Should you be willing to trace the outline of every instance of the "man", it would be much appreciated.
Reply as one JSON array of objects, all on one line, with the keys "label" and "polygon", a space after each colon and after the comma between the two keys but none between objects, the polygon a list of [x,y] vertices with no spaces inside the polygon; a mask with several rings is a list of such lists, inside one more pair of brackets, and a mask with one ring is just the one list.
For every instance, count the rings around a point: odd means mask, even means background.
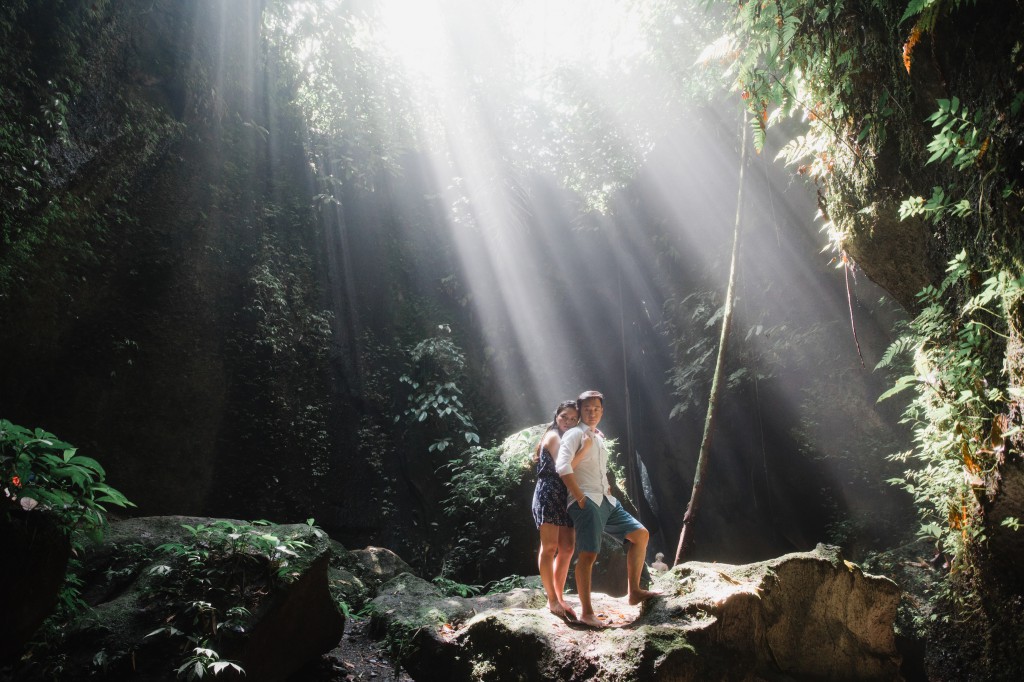
[{"label": "man", "polygon": [[[600,548],[602,532],[610,535],[620,542],[630,541],[627,551],[627,595],[629,604],[637,604],[660,593],[642,589],[640,582],[649,536],[647,529],[628,513],[610,493],[607,476],[608,452],[602,435],[596,428],[603,415],[603,395],[597,391],[586,391],[576,400],[581,423],[563,434],[556,462],[556,469],[569,491],[568,512],[573,521],[576,532],[577,562],[575,572],[576,584],[581,604],[580,621],[593,627],[602,627],[603,623],[595,616],[591,601],[591,579],[593,566]],[[589,442],[590,447],[573,468],[572,463],[573,455]]]}]

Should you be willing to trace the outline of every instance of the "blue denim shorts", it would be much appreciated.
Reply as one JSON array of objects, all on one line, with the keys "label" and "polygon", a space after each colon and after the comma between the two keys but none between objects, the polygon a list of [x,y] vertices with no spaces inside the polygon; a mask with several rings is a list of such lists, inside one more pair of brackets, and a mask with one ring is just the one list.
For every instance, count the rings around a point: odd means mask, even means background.
[{"label": "blue denim shorts", "polygon": [[620,503],[612,504],[605,497],[599,506],[589,498],[585,498],[585,505],[582,510],[575,501],[568,506],[568,512],[573,521],[576,532],[576,552],[599,552],[601,545],[601,534],[606,533],[622,544],[629,533],[644,528],[642,524],[624,510]]}]

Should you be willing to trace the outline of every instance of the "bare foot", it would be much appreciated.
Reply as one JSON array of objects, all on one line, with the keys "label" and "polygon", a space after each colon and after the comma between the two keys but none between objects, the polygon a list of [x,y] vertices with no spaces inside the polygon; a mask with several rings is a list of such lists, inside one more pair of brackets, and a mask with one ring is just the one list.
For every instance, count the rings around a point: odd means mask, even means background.
[{"label": "bare foot", "polygon": [[564,616],[565,619],[571,622],[575,622],[578,621],[578,617],[572,607],[563,601],[560,604],[563,610]]},{"label": "bare foot", "polygon": [[579,618],[580,623],[596,628],[604,628],[605,624],[593,613],[584,613]]},{"label": "bare foot", "polygon": [[650,598],[662,595],[662,592],[642,589],[639,589],[632,591],[628,594],[628,603],[631,605],[636,605]]},{"label": "bare foot", "polygon": [[554,615],[559,618],[565,619],[567,616],[567,608],[562,604],[557,602],[553,604],[549,603],[548,606],[548,610]]}]

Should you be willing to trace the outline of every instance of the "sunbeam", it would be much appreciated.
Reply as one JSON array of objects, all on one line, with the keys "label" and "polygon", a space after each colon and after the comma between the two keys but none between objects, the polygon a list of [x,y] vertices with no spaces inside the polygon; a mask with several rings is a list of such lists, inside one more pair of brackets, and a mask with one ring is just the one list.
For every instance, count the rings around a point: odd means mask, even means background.
[{"label": "sunbeam", "polygon": [[[540,678],[579,673],[580,645],[623,644],[584,654],[590,677],[949,679],[1018,679],[1024,520],[1024,231],[1024,4],[940,0],[152,0],[13,0],[0,4],[0,480],[12,631],[0,638],[0,679],[244,672],[255,679],[372,677],[388,657],[398,678]],[[773,624],[773,648],[729,640],[738,615]],[[143,605],[128,628],[119,604]],[[385,628],[389,652],[366,637]]]},{"label": "sunbeam", "polygon": [[[654,527],[676,528],[696,455],[706,368],[725,285],[739,174],[743,100],[718,86],[717,61],[705,49],[717,36],[714,17],[686,4],[651,2],[495,2],[381,0],[362,11],[296,6],[336,27],[335,36],[300,39],[295,53],[309,80],[318,134],[378,138],[379,152],[348,168],[344,186],[375,177],[368,167],[400,167],[399,156],[416,153],[424,190],[438,223],[414,220],[406,229],[419,231],[452,258],[441,288],[471,314],[491,398],[509,424],[530,424],[551,405],[592,386],[609,395],[608,427],[619,437],[633,477],[645,466],[661,473],[646,483],[645,511]],[[810,264],[804,254],[828,242],[810,223],[810,195],[768,164],[768,150],[749,168],[736,333],[742,335],[730,380],[735,396],[717,445],[720,485],[772,512],[743,522],[768,526],[763,545],[731,541],[745,534],[722,532],[715,549],[721,556],[762,556],[777,546],[802,546],[810,535],[791,530],[807,523],[793,517],[779,497],[790,494],[769,465],[779,448],[794,448],[785,425],[809,410],[806,378],[786,375],[800,327],[828,320],[827,336],[838,335],[849,312],[837,278],[823,289],[828,258]],[[332,278],[336,313],[351,345],[359,337],[358,302],[352,233],[357,227],[341,219],[331,249],[340,251]],[[331,40],[364,60],[333,62]],[[824,434],[804,431],[810,449],[827,446]],[[771,395],[766,428],[758,395]],[[448,329],[449,318],[439,313],[430,328]],[[348,148],[324,153],[324,159],[353,154]],[[457,328],[452,332],[465,345],[467,332]]]},{"label": "sunbeam", "polygon": [[[655,130],[629,114],[623,103],[623,79],[636,69],[644,48],[639,14],[628,3],[534,2],[508,4],[383,2],[381,37],[397,57],[412,84],[420,130],[434,141],[431,156],[437,191],[449,197],[448,223],[489,344],[520,371],[500,372],[496,378],[513,414],[525,413],[520,405],[550,402],[571,394],[584,379],[600,382],[603,372],[581,368],[567,329],[593,335],[600,331],[602,316],[592,310],[616,307],[618,296],[599,286],[580,291],[570,268],[578,265],[568,254],[580,251],[593,233],[567,230],[579,218],[533,196],[534,173],[576,175],[577,185],[589,184],[591,205],[601,205],[610,191],[622,184],[648,153]],[[577,295],[589,299],[574,306],[563,305]],[[553,290],[542,282],[554,278]],[[592,130],[572,130],[586,124]]]}]

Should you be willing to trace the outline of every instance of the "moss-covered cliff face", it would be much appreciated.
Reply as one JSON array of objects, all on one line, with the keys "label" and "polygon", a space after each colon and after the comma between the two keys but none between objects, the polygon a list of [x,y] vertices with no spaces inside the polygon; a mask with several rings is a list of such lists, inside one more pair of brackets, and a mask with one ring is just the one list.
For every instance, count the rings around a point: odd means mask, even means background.
[{"label": "moss-covered cliff face", "polygon": [[[857,71],[847,102],[850,117],[842,129],[851,141],[876,122],[879,128],[853,146],[849,165],[836,165],[825,178],[824,207],[845,238],[844,245],[866,272],[912,311],[920,308],[916,295],[927,284],[937,285],[943,278],[947,262],[962,249],[989,263],[1023,273],[1020,229],[1022,157],[1020,95],[1024,82],[1020,38],[1024,15],[1019,3],[951,3],[899,22],[907,3],[854,3],[841,23],[850,38],[858,40]],[[954,129],[960,147],[977,146],[982,151],[961,169],[933,157],[932,139],[940,130],[928,119],[939,109],[939,100],[959,99],[967,125]],[[948,209],[939,219],[927,212],[900,220],[900,202],[914,195],[930,199],[935,186],[943,187],[947,204],[966,198],[970,211],[960,220]],[[972,127],[981,134],[975,141],[969,137]]]},{"label": "moss-covered cliff face", "polygon": [[[441,210],[422,197],[436,192],[413,155],[401,160],[406,174],[398,178],[373,163],[358,169],[359,181],[339,183],[338,203],[316,201],[315,160],[369,153],[327,145],[310,133],[297,103],[298,77],[282,48],[266,36],[264,2],[162,0],[144,4],[67,0],[49,3],[8,2],[1,11],[0,193],[0,358],[0,413],[16,423],[47,427],[103,461],[111,481],[146,513],[203,513],[245,518],[316,519],[348,542],[388,544],[419,560],[434,551],[421,536],[442,520],[438,502],[447,492],[435,470],[447,459],[425,456],[436,435],[448,427],[431,419],[413,430],[395,424],[409,404],[401,376],[458,382],[479,433],[498,433],[506,424],[489,391],[484,345],[468,323],[470,313],[454,275],[450,246],[438,238]],[[433,351],[418,358],[411,350],[423,339],[439,340]]]},{"label": "moss-covered cliff face", "polygon": [[[951,408],[941,417],[919,413],[938,433],[948,432],[983,516],[992,556],[1019,556],[1021,542],[1002,522],[1020,516],[1020,436],[1001,437],[1010,426],[1019,423],[1019,388],[1024,381],[1021,369],[1022,300],[1018,279],[1024,275],[1024,237],[1021,229],[1024,200],[1024,55],[1020,38],[1024,29],[1024,7],[1019,3],[927,3],[913,11],[903,2],[853,4],[835,21],[837,44],[855,51],[853,74],[844,92],[841,77],[835,79],[838,95],[830,104],[845,108],[845,117],[834,117],[837,145],[845,148],[820,176],[820,205],[831,222],[841,249],[912,312],[947,310],[946,322],[926,333],[916,325],[916,374],[937,377],[938,384],[923,383],[918,395]],[[945,345],[956,363],[972,364],[978,372],[970,381],[998,392],[970,399],[971,386],[958,386],[950,366],[937,366],[927,349]],[[918,295],[927,285],[940,290],[931,300]],[[963,251],[958,271],[946,265]],[[965,336],[963,329],[979,329],[978,336]],[[977,411],[964,407],[976,400]]]},{"label": "moss-covered cliff face", "polygon": [[[310,183],[301,140],[301,121],[289,106],[288,82],[275,73],[260,42],[260,3],[157,2],[149,4],[72,2],[6,4],[0,23],[4,47],[3,162],[5,211],[0,262],[4,413],[31,425],[41,419],[102,458],[124,491],[151,513],[230,507],[238,489],[273,506],[308,497],[308,488],[327,476],[330,440],[329,321],[318,280],[319,223],[308,202]],[[305,453],[279,468],[280,458],[297,450]],[[302,443],[284,435],[303,433]]]},{"label": "moss-covered cliff face", "polygon": [[[1021,3],[906,0],[801,3],[782,0],[768,11],[746,2],[729,18],[737,50],[732,73],[754,119],[754,132],[763,139],[767,128],[792,116],[803,118],[802,133],[783,153],[799,173],[818,184],[819,203],[837,246],[911,311],[921,309],[917,293],[928,284],[939,285],[949,260],[963,248],[983,267],[998,265],[1022,272],[1020,234],[1022,150],[1021,144],[1024,53],[1019,38],[1024,21]],[[786,138],[793,130],[766,134]],[[946,115],[935,120],[944,100]],[[922,198],[901,208],[909,197]]]}]

